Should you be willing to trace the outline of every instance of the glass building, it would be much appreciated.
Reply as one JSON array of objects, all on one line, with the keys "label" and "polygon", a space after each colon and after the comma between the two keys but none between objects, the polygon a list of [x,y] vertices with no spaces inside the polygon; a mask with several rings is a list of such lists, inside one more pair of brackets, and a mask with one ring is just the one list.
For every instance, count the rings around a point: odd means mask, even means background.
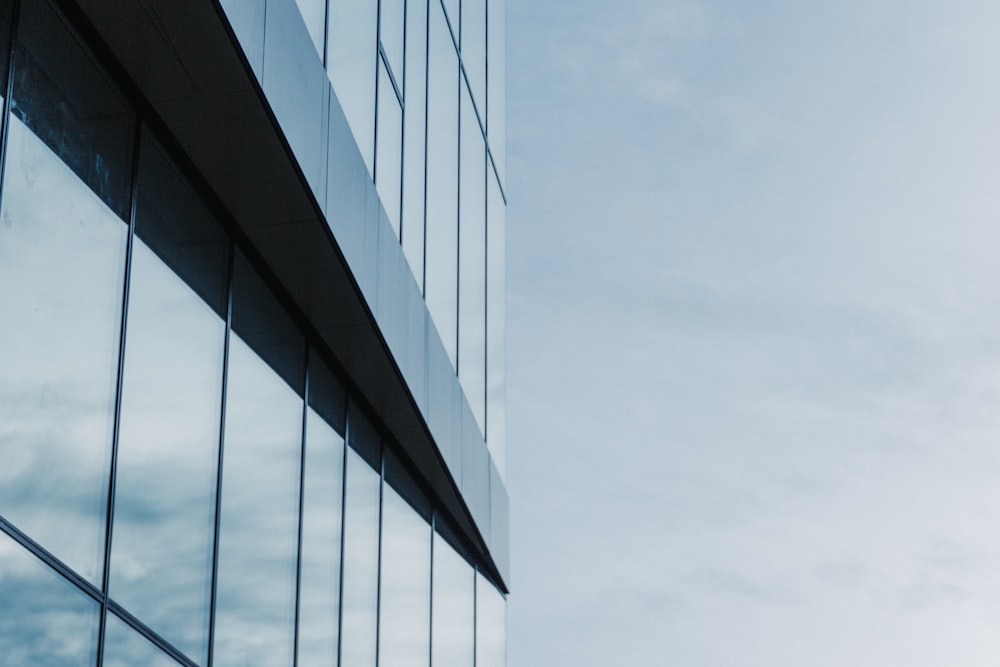
[{"label": "glass building", "polygon": [[505,601],[509,583],[508,502],[504,479],[504,0],[171,0],[167,2],[108,2],[104,0],[0,0],[0,639],[0,665],[184,666],[504,667]]}]

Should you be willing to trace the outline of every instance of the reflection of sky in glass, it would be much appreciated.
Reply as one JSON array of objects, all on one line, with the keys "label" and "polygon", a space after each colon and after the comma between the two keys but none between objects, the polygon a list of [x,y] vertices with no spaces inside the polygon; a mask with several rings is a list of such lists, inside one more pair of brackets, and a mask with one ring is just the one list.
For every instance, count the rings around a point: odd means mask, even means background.
[{"label": "reflection of sky in glass", "polygon": [[74,667],[94,664],[98,639],[99,609],[97,603],[47,567],[5,534],[0,532],[0,664],[14,666],[51,667]]},{"label": "reflection of sky in glass", "polygon": [[500,592],[480,574],[477,573],[476,584],[476,667],[506,667],[506,601]]},{"label": "reflection of sky in glass", "polygon": [[177,667],[178,663],[129,627],[110,611],[107,617],[105,635],[103,665],[108,667]]},{"label": "reflection of sky in glass", "polygon": [[303,496],[303,517],[299,616],[298,667],[335,665],[337,651],[341,547],[341,531],[344,445],[343,438],[310,408],[307,413],[305,469]]},{"label": "reflection of sky in glass", "polygon": [[389,220],[397,237],[400,232],[401,175],[402,155],[402,109],[384,64],[380,62],[378,70],[379,74],[376,174],[376,186]]},{"label": "reflection of sky in glass", "polygon": [[432,663],[435,667],[470,667],[474,660],[474,570],[440,535],[434,533],[433,580]]},{"label": "reflection of sky in glass", "polygon": [[423,290],[424,256],[424,195],[426,87],[426,35],[427,1],[406,1],[406,60],[404,74],[404,106],[403,195],[401,232],[403,249],[419,286]]},{"label": "reflection of sky in glass", "polygon": [[234,333],[231,337],[225,427],[216,623],[214,656],[216,666],[230,665],[270,667],[292,663],[297,545],[302,399]]},{"label": "reflection of sky in glass", "polygon": [[118,459],[110,593],[115,600],[197,662],[207,656],[207,640],[222,369],[225,322],[136,237],[133,251]]},{"label": "reflection of sky in glass", "polygon": [[341,663],[344,667],[369,667],[375,665],[377,620],[380,479],[380,475],[374,470],[352,448],[347,449],[346,492],[344,527],[344,564]]},{"label": "reflection of sky in glass", "polygon": [[0,513],[51,552],[93,582],[101,568],[119,338],[126,227],[50,150],[17,119],[11,116],[0,226],[0,307],[4,320],[18,325],[0,327],[0,507]]},{"label": "reflection of sky in glass", "polygon": [[378,0],[358,0],[353,2],[331,1],[328,6],[328,46],[327,51],[328,73],[335,91],[369,171],[373,174],[376,61],[377,55],[376,33],[378,16]]},{"label": "reflection of sky in glass", "polygon": [[431,530],[429,524],[419,515],[389,486],[383,486],[379,658],[379,667],[426,667],[430,638],[430,606]]},{"label": "reflection of sky in glass", "polygon": [[487,201],[487,280],[486,343],[487,347],[486,376],[487,407],[486,418],[486,442],[501,476],[505,475],[505,441],[506,333],[505,324],[506,320],[505,219],[505,206],[496,177],[492,169],[487,169],[488,188]]}]

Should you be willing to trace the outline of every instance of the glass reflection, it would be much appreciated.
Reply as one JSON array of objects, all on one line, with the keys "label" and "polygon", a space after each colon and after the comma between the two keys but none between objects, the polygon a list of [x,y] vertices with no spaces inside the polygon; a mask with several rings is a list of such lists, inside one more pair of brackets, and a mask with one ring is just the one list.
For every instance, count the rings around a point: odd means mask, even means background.
[{"label": "glass reflection", "polygon": [[506,667],[506,599],[482,574],[477,573],[476,582],[476,667]]},{"label": "glass reflection", "polygon": [[383,491],[379,655],[379,667],[426,667],[430,648],[430,612],[431,528],[391,486],[383,485]]},{"label": "glass reflection", "polygon": [[92,190],[15,116],[11,116],[9,129],[0,231],[0,308],[5,320],[19,325],[0,327],[0,497],[0,513],[91,582],[98,582],[103,560],[106,505],[117,374],[127,228]]},{"label": "glass reflection", "polygon": [[380,15],[380,36],[382,48],[385,53],[393,73],[397,80],[402,83],[403,71],[404,27],[404,18],[405,0],[381,0]]},{"label": "glass reflection", "polygon": [[505,205],[498,182],[492,169],[488,169],[489,188],[487,202],[487,310],[486,315],[487,333],[487,393],[486,442],[502,477],[505,470],[505,315],[506,295],[505,250]]},{"label": "glass reflection", "polygon": [[449,35],[440,3],[432,1],[429,22],[428,96],[426,200],[426,261],[425,296],[428,307],[452,364],[457,366],[458,230],[458,59]]},{"label": "glass reflection", "polygon": [[506,49],[506,15],[505,8],[506,0],[488,0],[487,11],[487,36],[488,64],[487,77],[486,122],[490,148],[501,182],[505,181],[505,161],[506,111],[505,101]]},{"label": "glass reflection", "polygon": [[378,586],[380,475],[353,448],[348,448],[346,462],[346,484],[344,526],[343,600],[341,640],[341,664],[345,667],[370,667],[376,665],[376,649]]},{"label": "glass reflection", "polygon": [[406,29],[404,131],[401,240],[404,252],[422,293],[424,285],[424,215],[426,86],[427,0],[407,0],[406,5]]},{"label": "glass reflection", "polygon": [[0,532],[0,662],[5,665],[30,665],[34,667],[77,667],[96,664],[99,621],[99,606],[96,602],[46,566],[4,533]]},{"label": "glass reflection", "polygon": [[330,1],[328,9],[327,52],[327,70],[338,99],[343,109],[370,174],[374,173],[375,84],[376,80],[378,0],[360,0],[353,2]]},{"label": "glass reflection", "polygon": [[127,625],[113,613],[108,612],[106,624],[103,663],[104,667],[177,667],[177,662]]},{"label": "glass reflection", "polygon": [[464,0],[461,7],[462,37],[461,45],[462,61],[475,103],[480,110],[484,110],[486,98],[486,0]]},{"label": "glass reflection", "polygon": [[400,216],[402,147],[402,111],[392,83],[382,61],[379,62],[378,123],[376,169],[376,186],[390,222],[398,239],[400,232],[399,222]]},{"label": "glass reflection", "polygon": [[473,667],[474,656],[474,570],[439,533],[435,532],[433,550],[433,580],[432,663],[433,667]]},{"label": "glass reflection", "polygon": [[[328,372],[313,364],[310,369],[310,406],[307,412],[303,499],[301,573],[299,608],[298,667],[327,666],[336,664],[337,659],[339,610],[344,451],[344,439],[337,429],[342,429],[345,401],[342,389],[328,390],[334,383]],[[321,414],[334,417],[325,419]]]},{"label": "glass reflection", "polygon": [[486,335],[485,326],[486,308],[485,145],[467,88],[462,84],[461,129],[461,148],[459,284],[459,351],[458,368],[459,378],[481,431],[485,432],[485,390]]},{"label": "glass reflection", "polygon": [[228,372],[215,633],[214,664],[270,667],[292,664],[297,551],[302,399],[234,331],[231,335]]},{"label": "glass reflection", "polygon": [[323,58],[325,47],[324,41],[325,37],[326,21],[326,0],[295,0],[301,15],[316,49],[321,59]]}]

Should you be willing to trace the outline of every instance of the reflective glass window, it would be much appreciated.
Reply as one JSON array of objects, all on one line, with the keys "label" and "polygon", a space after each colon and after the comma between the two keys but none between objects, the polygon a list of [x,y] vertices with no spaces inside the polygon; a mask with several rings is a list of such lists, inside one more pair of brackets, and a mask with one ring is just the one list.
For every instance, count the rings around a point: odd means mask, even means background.
[{"label": "reflective glass window", "polygon": [[295,0],[302,17],[315,47],[321,59],[323,58],[325,46],[326,12],[326,0]]},{"label": "reflective glass window", "polygon": [[304,341],[246,262],[238,253],[233,277],[233,329],[230,339],[227,373],[214,657],[215,665],[270,666],[291,664],[293,656],[294,616],[297,564],[298,520],[303,405]]},{"label": "reflective glass window", "polygon": [[2,515],[90,581],[98,583],[103,564],[107,493],[117,377],[127,229],[120,215],[127,209],[134,121],[126,104],[70,31],[45,3],[24,3],[13,70],[14,82],[0,223],[0,313],[17,327],[0,327],[0,509]]},{"label": "reflective glass window", "polygon": [[379,66],[378,116],[376,171],[376,186],[387,215],[398,239],[400,230],[399,223],[400,217],[402,153],[402,110],[384,63],[380,61]]},{"label": "reflective glass window", "polygon": [[14,0],[0,0],[0,102],[6,97],[7,91],[6,85],[9,68],[9,56],[10,54],[9,41],[11,34]]},{"label": "reflective glass window", "polygon": [[104,667],[176,667],[180,664],[134,630],[114,614],[109,611],[106,623],[103,662]]},{"label": "reflective glass window", "polygon": [[135,241],[132,256],[118,454],[110,592],[115,600],[194,660],[204,662],[207,652],[224,345],[228,240],[156,145],[144,136],[140,161]]},{"label": "reflective glass window", "polygon": [[488,171],[487,216],[487,335],[487,415],[486,442],[500,473],[504,475],[505,463],[505,351],[506,347],[505,322],[506,289],[505,258],[505,203],[495,174],[491,167]]},{"label": "reflective glass window", "polygon": [[506,667],[506,600],[499,590],[483,576],[477,572],[476,585],[476,667]]},{"label": "reflective glass window", "polygon": [[96,665],[99,622],[99,605],[7,536],[0,531],[0,662],[5,665],[38,665],[48,667],[79,667]]},{"label": "reflective glass window", "polygon": [[461,0],[439,0],[444,6],[453,31],[456,43],[460,37],[460,18]]},{"label": "reflective glass window", "polygon": [[459,257],[459,347],[458,372],[461,383],[481,431],[485,432],[485,403],[486,399],[485,380],[486,256],[485,145],[467,88],[463,83],[461,114],[461,155]]},{"label": "reflective glass window", "polygon": [[403,77],[404,57],[405,5],[405,0],[381,0],[380,15],[380,36],[382,48],[386,55],[393,74],[398,82],[402,83]]},{"label": "reflective glass window", "polygon": [[427,305],[453,365],[457,363],[458,187],[458,60],[446,26],[440,3],[431,1],[429,31],[426,204],[426,261],[425,296]]},{"label": "reflective glass window", "polygon": [[404,252],[419,287],[423,292],[424,262],[424,217],[426,86],[427,10],[428,0],[406,0],[407,20],[405,80],[404,87],[405,102],[404,113],[403,181],[401,239]]},{"label": "reflective glass window", "polygon": [[433,551],[433,569],[432,666],[437,667],[472,667],[474,663],[474,570],[440,534],[435,531]]},{"label": "reflective glass window", "polygon": [[462,15],[461,48],[462,60],[465,71],[477,108],[483,111],[486,98],[486,0],[463,0],[461,9]]},{"label": "reflective glass window", "polygon": [[351,2],[333,1],[329,3],[327,41],[327,69],[335,91],[370,173],[374,173],[374,139],[377,42],[378,0],[358,0]]},{"label": "reflective glass window", "polygon": [[346,402],[344,391],[315,355],[311,355],[309,378],[309,408],[307,412],[304,469],[300,596],[299,607],[298,667],[328,667],[337,663],[340,593],[340,579],[344,452],[343,436]]},{"label": "reflective glass window", "polygon": [[430,638],[430,611],[431,529],[429,523],[408,504],[393,488],[386,484],[383,488],[381,585],[379,629],[379,667],[427,667]]},{"label": "reflective glass window", "polygon": [[[352,447],[347,449],[344,527],[344,546],[341,651],[341,665],[353,667],[373,667],[376,663],[380,494],[380,474]],[[352,420],[349,424],[349,433],[355,428]]]},{"label": "reflective glass window", "polygon": [[497,170],[502,182],[505,178],[506,103],[505,98],[506,54],[506,13],[505,8],[506,0],[487,0],[487,43],[488,53],[487,78],[486,123],[490,149],[497,166]]}]

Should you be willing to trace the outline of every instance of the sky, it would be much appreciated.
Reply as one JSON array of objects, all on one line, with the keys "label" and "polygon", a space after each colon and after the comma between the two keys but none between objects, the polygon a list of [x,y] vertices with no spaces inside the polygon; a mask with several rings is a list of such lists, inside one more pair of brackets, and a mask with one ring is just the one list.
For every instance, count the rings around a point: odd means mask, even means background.
[{"label": "sky", "polygon": [[1000,665],[1000,152],[1000,5],[992,0],[689,1],[675,0],[508,0],[508,387],[507,478],[512,514],[512,595],[508,604],[509,665],[516,666],[992,666]]}]

